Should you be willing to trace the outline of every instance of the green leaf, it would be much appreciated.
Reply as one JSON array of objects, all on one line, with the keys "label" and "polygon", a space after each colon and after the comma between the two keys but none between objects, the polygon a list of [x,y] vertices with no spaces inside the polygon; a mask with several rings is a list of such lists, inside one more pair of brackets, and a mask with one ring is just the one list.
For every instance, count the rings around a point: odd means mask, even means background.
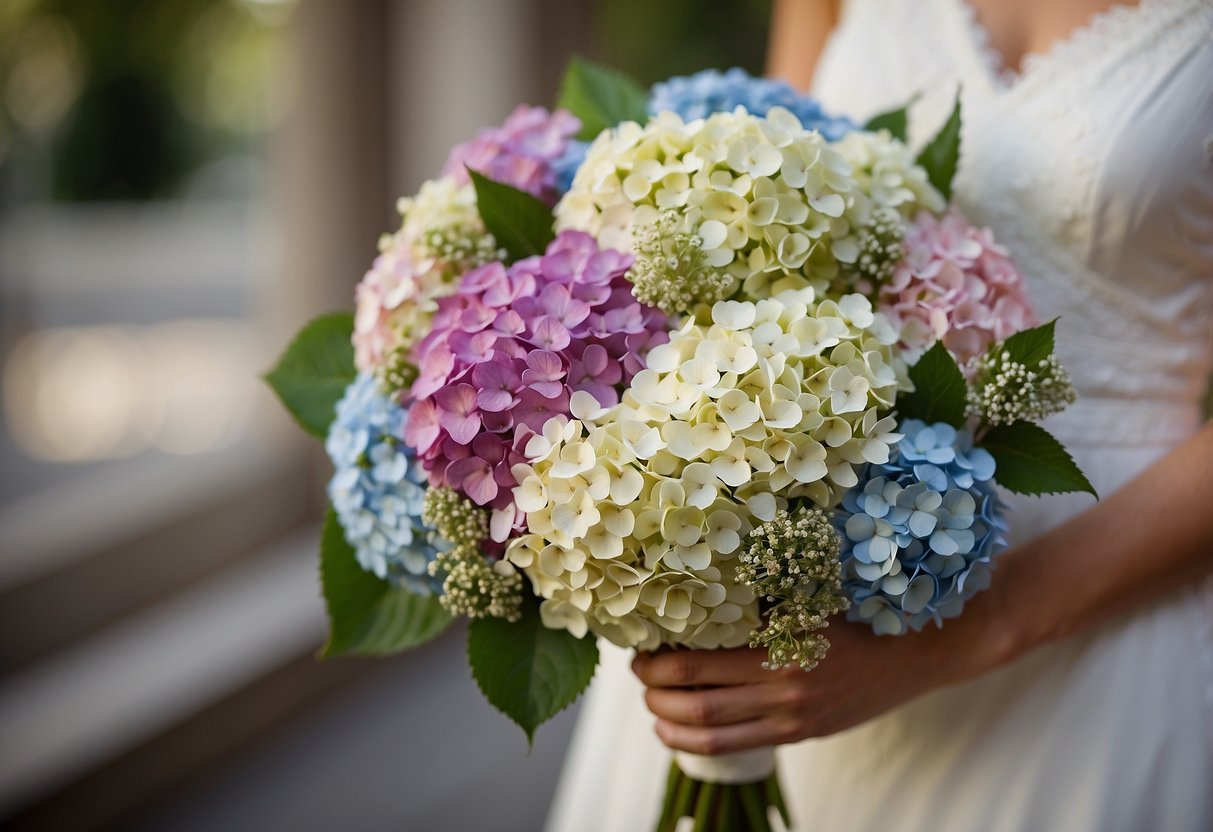
[{"label": "green leaf", "polygon": [[1042,325],[1021,331],[1009,337],[1003,342],[1002,349],[1013,361],[1021,363],[1028,367],[1033,367],[1053,355],[1055,344],[1054,330],[1057,318]]},{"label": "green leaf", "polygon": [[318,317],[305,326],[286,349],[274,369],[263,376],[299,424],[311,434],[323,438],[335,416],[335,406],[347,386],[355,379],[354,353],[351,341],[353,319],[351,314],[342,312]]},{"label": "green leaf", "polygon": [[1054,437],[1037,425],[1027,422],[1018,422],[992,428],[978,444],[991,453],[996,463],[995,480],[1010,491],[1031,495],[1053,493],[1086,492],[1098,497],[1096,491],[1065,449]]},{"label": "green leaf", "polygon": [[330,622],[330,636],[319,655],[324,658],[347,654],[375,656],[392,654],[416,647],[435,638],[450,625],[452,618],[441,606],[436,596],[422,596],[394,586],[361,568],[334,512],[329,509],[322,536],[321,559],[321,580]]},{"label": "green leaf", "polygon": [[928,423],[944,422],[958,428],[964,423],[966,404],[966,384],[961,370],[942,342],[938,341],[909,369],[909,376],[915,388],[914,392],[905,394],[898,398],[896,407],[902,417],[918,419]]},{"label": "green leaf", "polygon": [[961,104],[958,90],[951,114],[939,132],[921,152],[916,161],[926,170],[930,183],[949,201],[951,197],[952,183],[958,166],[961,136]]},{"label": "green leaf", "polygon": [[488,701],[521,727],[530,743],[537,727],[574,701],[590,682],[598,661],[598,649],[593,635],[578,639],[565,630],[554,630],[543,627],[537,604],[524,603],[522,620],[513,623],[497,618],[473,619],[469,630],[468,656],[474,678]]},{"label": "green leaf", "polygon": [[554,238],[552,213],[546,205],[530,194],[508,185],[487,178],[475,171],[468,169],[476,190],[478,209],[488,231],[493,234],[498,245],[506,250],[511,262],[544,252],[547,246]]},{"label": "green leaf", "polygon": [[886,129],[896,138],[903,142],[907,141],[908,123],[908,104],[898,109],[884,112],[872,117],[864,126],[865,131],[876,132],[882,129]]},{"label": "green leaf", "polygon": [[631,78],[614,70],[574,57],[567,68],[562,84],[557,106],[570,111],[582,121],[582,128],[577,137],[585,141],[593,140],[602,131],[625,121],[634,121],[642,124],[647,121],[647,92]]}]

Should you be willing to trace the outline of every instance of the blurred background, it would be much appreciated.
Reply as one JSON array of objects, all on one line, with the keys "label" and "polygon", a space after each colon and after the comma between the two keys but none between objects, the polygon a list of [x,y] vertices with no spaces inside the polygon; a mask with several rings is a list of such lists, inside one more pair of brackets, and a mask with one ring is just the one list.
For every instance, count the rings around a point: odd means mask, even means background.
[{"label": "blurred background", "polygon": [[8,829],[459,829],[489,823],[504,832],[539,828],[576,713],[569,711],[541,730],[530,755],[521,732],[482,702],[467,674],[460,630],[415,653],[385,661],[312,659],[326,628],[317,582],[317,534],[328,467],[319,448],[290,423],[259,379],[293,332],[315,313],[352,306],[352,288],[372,259],[378,234],[394,226],[393,201],[438,171],[449,146],[502,119],[518,103],[552,104],[563,65],[574,52],[615,66],[646,82],[711,66],[761,69],[770,3],[759,0],[138,0],[4,0],[0,5],[0,827]]}]

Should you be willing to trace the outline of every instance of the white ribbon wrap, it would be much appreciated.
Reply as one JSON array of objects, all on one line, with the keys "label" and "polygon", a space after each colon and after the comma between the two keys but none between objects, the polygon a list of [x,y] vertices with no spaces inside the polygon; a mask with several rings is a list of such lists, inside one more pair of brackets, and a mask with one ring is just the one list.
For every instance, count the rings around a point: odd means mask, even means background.
[{"label": "white ribbon wrap", "polygon": [[677,751],[674,756],[679,768],[688,776],[698,781],[727,784],[743,784],[763,781],[775,771],[776,763],[774,746],[768,746],[745,751],[709,756]]}]

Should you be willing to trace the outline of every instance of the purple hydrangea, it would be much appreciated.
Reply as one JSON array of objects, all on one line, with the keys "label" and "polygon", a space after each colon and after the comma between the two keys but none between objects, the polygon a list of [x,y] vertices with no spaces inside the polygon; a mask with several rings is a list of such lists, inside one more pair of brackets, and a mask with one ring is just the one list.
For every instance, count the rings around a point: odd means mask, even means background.
[{"label": "purple hydrangea", "polygon": [[904,435],[887,463],[867,465],[858,482],[846,495],[834,518],[840,534],[844,593],[851,600],[849,619],[867,621],[877,633],[898,635],[960,614],[966,601],[988,585],[991,559],[1006,546],[1004,508],[993,486],[994,459],[986,450],[973,447],[971,435],[942,423],[929,425],[917,420],[907,420],[898,428]]},{"label": "purple hydrangea", "polygon": [[511,113],[500,127],[483,129],[473,140],[454,146],[441,173],[463,184],[469,180],[466,168],[470,168],[493,180],[505,183],[530,193],[552,206],[567,187],[561,187],[567,176],[568,157],[582,122],[565,109],[549,112],[546,108],[521,105]]},{"label": "purple hydrangea", "polygon": [[413,399],[405,439],[425,465],[432,486],[450,486],[480,505],[502,510],[513,506],[511,466],[526,460],[520,450],[551,416],[570,414],[570,397],[577,391],[587,391],[604,407],[617,404],[621,392],[641,368],[648,349],[667,340],[666,317],[660,312],[635,301],[626,274],[633,257],[612,249],[599,249],[591,235],[568,230],[557,236],[543,255],[524,259],[509,267],[494,262],[465,274],[456,294],[439,300],[432,331],[417,347],[419,374],[410,394]]},{"label": "purple hydrangea", "polygon": [[752,114],[765,117],[772,107],[779,106],[791,111],[806,129],[819,131],[828,141],[835,141],[857,127],[848,119],[827,114],[816,100],[798,92],[786,82],[756,77],[737,67],[722,72],[711,68],[688,76],[673,77],[652,87],[647,110],[654,115],[663,111],[673,111],[685,120],[704,118],[716,112],[731,112],[739,105]]}]

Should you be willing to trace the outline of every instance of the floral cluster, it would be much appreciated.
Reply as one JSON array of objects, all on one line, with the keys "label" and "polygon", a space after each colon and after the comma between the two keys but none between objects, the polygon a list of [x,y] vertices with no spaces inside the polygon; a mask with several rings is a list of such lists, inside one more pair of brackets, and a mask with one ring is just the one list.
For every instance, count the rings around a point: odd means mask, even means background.
[{"label": "floral cluster", "polygon": [[922,211],[937,213],[944,211],[945,201],[942,196],[931,184],[924,168],[918,164],[913,153],[905,143],[891,135],[887,130],[875,131],[856,131],[848,134],[833,145],[850,165],[858,190],[866,199],[853,201],[847,211],[855,225],[866,226],[871,222],[871,212],[881,208],[892,208],[908,219]]},{"label": "floral cluster", "polygon": [[707,118],[716,113],[731,112],[740,107],[755,115],[766,116],[773,107],[781,107],[792,113],[806,129],[818,131],[829,141],[836,141],[857,127],[846,117],[833,116],[825,112],[817,101],[798,92],[784,81],[754,77],[742,69],[735,67],[725,71],[709,69],[687,76],[674,77],[652,86],[647,109],[653,116],[667,110],[676,113],[685,121]]},{"label": "floral cluster", "polygon": [[653,223],[635,231],[635,261],[627,276],[633,284],[633,295],[642,302],[654,306],[673,316],[702,305],[710,305],[727,297],[734,289],[734,280],[722,270],[708,264],[700,237],[683,229],[683,219],[675,210],[663,210]]},{"label": "floral cluster", "polygon": [[497,617],[515,621],[520,617],[522,600],[522,578],[511,565],[498,559],[491,559],[482,551],[488,535],[488,512],[447,488],[433,488],[425,493],[422,516],[425,522],[436,530],[445,545],[429,566],[429,573],[442,581],[441,605],[453,615],[472,618]]},{"label": "floral cluster", "polygon": [[545,108],[520,105],[507,118],[501,126],[483,130],[474,139],[453,148],[442,171],[444,176],[459,184],[468,183],[468,168],[495,181],[504,183],[532,194],[551,206],[565,189],[561,187],[562,172],[576,134],[581,128],[581,121],[566,110],[549,111]]},{"label": "floral cluster", "polygon": [[509,542],[507,558],[526,572],[543,603],[540,609],[549,625],[594,632],[622,645],[651,648],[664,641],[709,648],[745,643],[758,615],[752,589],[736,581],[734,560],[745,536],[756,522],[771,521],[788,500],[802,497],[829,506],[858,481],[854,466],[889,460],[894,421],[879,412],[890,407],[899,385],[890,346],[897,337],[862,295],[815,302],[811,288],[756,302],[723,301],[712,306],[708,325],[688,321],[650,354],[616,408],[593,408],[593,401],[574,402],[575,421],[553,420],[524,447],[528,463],[514,467],[516,505],[526,513],[527,533]]},{"label": "floral cluster", "polygon": [[988,451],[973,447],[971,436],[942,423],[931,425],[908,419],[901,426],[904,435],[888,462],[868,465],[859,485],[845,496],[835,521],[842,535],[843,590],[851,602],[849,618],[870,623],[876,633],[896,635],[959,615],[965,602],[988,584],[991,559],[1005,547],[1004,508],[992,486],[995,464]]},{"label": "floral cluster", "polygon": [[878,306],[900,330],[901,342],[911,359],[939,339],[963,363],[982,354],[993,344],[1037,322],[1023,280],[1005,250],[995,242],[989,230],[976,228],[952,211],[939,218],[924,210],[916,215],[908,227],[902,244],[905,254],[886,283],[879,288]]},{"label": "floral cluster", "polygon": [[399,200],[402,228],[380,240],[380,253],[357,288],[354,342],[357,368],[379,374],[383,386],[390,391],[406,389],[415,373],[411,349],[429,329],[437,299],[451,293],[460,277],[469,270],[504,256],[483,226],[467,171],[468,167],[492,179],[526,191],[553,205],[562,190],[560,166],[568,155],[581,122],[566,111],[519,106],[500,127],[485,129],[474,140],[454,147],[439,179],[425,182],[415,197]]},{"label": "floral cluster", "polygon": [[462,273],[501,256],[491,235],[486,232],[477,210],[474,190],[445,179],[424,182],[416,197],[399,200],[397,208],[402,218],[401,229],[380,239],[380,253],[357,287],[353,340],[357,369],[377,373],[389,391],[406,387],[412,376],[407,366],[411,348],[428,331],[437,300],[453,291]]},{"label": "floral cluster", "polygon": [[516,484],[510,467],[524,460],[516,445],[531,433],[540,431],[551,416],[569,414],[570,396],[579,390],[588,393],[603,407],[618,402],[620,391],[642,367],[643,352],[666,339],[665,316],[633,299],[625,274],[632,261],[629,255],[598,247],[590,236],[566,231],[552,242],[544,255],[522,260],[509,267],[494,262],[466,274],[456,293],[440,300],[431,331],[415,349],[420,373],[410,392],[413,402],[405,439],[423,461],[432,486],[449,486],[479,505],[496,509],[492,537],[500,542],[516,521],[510,489]]},{"label": "floral cluster", "polygon": [[661,211],[674,210],[683,217],[681,231],[693,236],[702,252],[702,262],[727,274],[733,280],[726,297],[740,288],[749,299],[764,298],[785,288],[799,288],[832,280],[840,263],[854,263],[859,253],[858,231],[846,217],[855,186],[848,161],[818,132],[806,130],[791,112],[777,106],[762,117],[739,110],[689,122],[666,110],[643,126],[627,122],[600,135],[592,145],[568,192],[556,207],[557,228],[587,230],[604,245],[630,251],[637,231],[657,222]]},{"label": "floral cluster", "polygon": [[328,494],[348,543],[354,548],[357,560],[365,570],[426,595],[441,587],[441,582],[429,577],[429,568],[437,556],[439,542],[432,527],[421,521],[426,481],[423,469],[401,440],[408,416],[407,411],[382,393],[374,376],[363,372],[348,388],[336,407],[336,416],[326,439],[326,449],[335,469],[328,486]]},{"label": "floral cluster", "polygon": [[991,425],[1007,424],[1019,421],[1039,421],[1054,413],[1059,412],[1076,401],[1076,394],[1068,373],[1056,357],[1051,355],[1030,367],[1013,359],[1009,353],[997,346],[971,362],[970,371],[973,381],[968,390],[968,413]]},{"label": "floral cluster", "polygon": [[755,527],[749,533],[749,546],[740,552],[736,569],[737,580],[750,587],[767,602],[765,627],[750,636],[750,646],[767,648],[768,658],[764,665],[770,669],[793,665],[809,671],[823,658],[830,644],[819,631],[826,627],[828,617],[847,608],[848,601],[841,595],[841,570],[839,558],[839,536],[827,514],[820,509],[802,505],[791,511],[782,508],[774,518]]}]

